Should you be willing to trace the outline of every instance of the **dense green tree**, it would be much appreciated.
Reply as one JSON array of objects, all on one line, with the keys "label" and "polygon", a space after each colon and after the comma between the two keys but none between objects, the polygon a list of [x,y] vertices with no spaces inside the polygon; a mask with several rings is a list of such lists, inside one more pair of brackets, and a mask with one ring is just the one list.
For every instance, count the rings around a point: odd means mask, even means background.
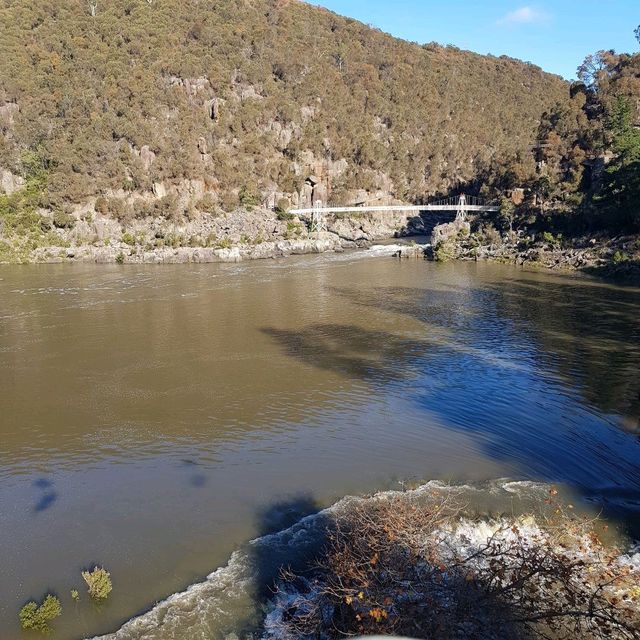
[{"label": "dense green tree", "polygon": [[640,230],[640,54],[617,54],[613,51],[601,51],[587,57],[578,70],[579,82],[571,86],[569,100],[560,101],[542,117],[538,132],[538,141],[534,151],[537,164],[536,177],[529,182],[529,188],[535,196],[538,215],[534,223],[540,225],[562,226],[563,230],[579,232],[589,229],[615,233]]},{"label": "dense green tree", "polygon": [[612,136],[612,147],[617,155],[617,164],[623,167],[636,162],[640,160],[640,129],[634,126],[633,113],[632,109],[626,96],[619,95],[615,97],[609,118],[607,123],[607,127]]}]

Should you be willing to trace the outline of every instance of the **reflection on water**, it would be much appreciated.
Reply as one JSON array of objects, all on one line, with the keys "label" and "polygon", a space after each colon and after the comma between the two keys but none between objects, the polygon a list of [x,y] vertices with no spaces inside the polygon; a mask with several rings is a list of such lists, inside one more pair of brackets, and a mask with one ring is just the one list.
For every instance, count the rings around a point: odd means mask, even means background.
[{"label": "reflection on water", "polygon": [[499,288],[500,295],[498,312],[509,318],[538,348],[542,362],[556,369],[560,375],[582,393],[586,400],[603,411],[622,414],[631,419],[627,424],[637,430],[640,413],[640,381],[637,375],[640,363],[640,319],[638,315],[638,289],[618,287],[591,281],[577,286],[571,281],[554,280],[552,287],[546,287],[544,281],[523,282],[507,278]]},{"label": "reflection on water", "polygon": [[[131,616],[224,563],[237,545],[257,534],[295,518],[346,493],[379,490],[407,477],[472,482],[505,476],[566,483],[625,528],[640,520],[640,377],[640,290],[581,277],[527,272],[497,265],[446,265],[347,255],[311,257],[262,264],[147,267],[84,266],[4,267],[0,270],[0,509],[0,638],[18,638],[16,612],[25,600],[55,587],[63,594],[79,586],[79,569],[103,562],[114,574],[113,598],[101,612],[82,605],[74,614],[71,602],[57,627],[59,639],[111,631]],[[300,505],[285,515],[277,505]]]}]

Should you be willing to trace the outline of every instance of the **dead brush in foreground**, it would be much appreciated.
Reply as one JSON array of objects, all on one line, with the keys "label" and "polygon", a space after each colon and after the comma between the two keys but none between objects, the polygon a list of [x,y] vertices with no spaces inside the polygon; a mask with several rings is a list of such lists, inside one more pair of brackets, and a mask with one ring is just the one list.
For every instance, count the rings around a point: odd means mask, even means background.
[{"label": "dead brush in foreground", "polygon": [[400,497],[358,502],[337,516],[328,534],[325,548],[308,572],[297,576],[284,570],[275,595],[275,610],[267,617],[267,633],[276,638],[337,638],[356,635],[393,634],[416,638],[461,639],[524,638],[564,639],[640,639],[640,570],[625,556],[615,549],[604,547],[594,532],[593,524],[565,515],[560,505],[552,505],[553,518],[514,518],[482,523],[465,520],[451,499],[433,496],[428,505]]}]

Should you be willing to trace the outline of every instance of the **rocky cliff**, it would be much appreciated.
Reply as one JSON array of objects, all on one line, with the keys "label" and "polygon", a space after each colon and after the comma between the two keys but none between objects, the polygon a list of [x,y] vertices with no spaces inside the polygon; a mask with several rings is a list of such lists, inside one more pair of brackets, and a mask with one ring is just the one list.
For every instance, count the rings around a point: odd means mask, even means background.
[{"label": "rocky cliff", "polygon": [[66,228],[76,226],[75,237],[101,236],[102,219],[117,222],[121,234],[136,234],[139,221],[152,228],[154,218],[183,226],[238,211],[261,210],[267,223],[271,210],[322,202],[357,204],[418,201],[461,184],[472,184],[495,162],[528,156],[542,112],[567,96],[566,82],[532,65],[511,59],[482,56],[449,47],[408,43],[323,9],[293,0],[223,0],[213,3],[171,0],[99,0],[93,12],[86,3],[55,0],[33,4],[0,0],[0,58],[7,73],[0,75],[0,195],[4,242],[14,246],[16,237],[29,237],[28,247],[52,244],[41,234],[67,237]]}]

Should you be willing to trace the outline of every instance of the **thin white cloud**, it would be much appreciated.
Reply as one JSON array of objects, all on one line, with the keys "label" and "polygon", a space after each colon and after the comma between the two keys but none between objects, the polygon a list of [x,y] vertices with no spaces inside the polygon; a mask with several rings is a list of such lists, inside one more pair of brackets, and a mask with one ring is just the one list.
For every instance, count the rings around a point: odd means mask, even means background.
[{"label": "thin white cloud", "polygon": [[497,21],[497,24],[502,26],[530,24],[540,24],[548,21],[549,15],[543,11],[530,6],[524,6],[508,13]]}]

